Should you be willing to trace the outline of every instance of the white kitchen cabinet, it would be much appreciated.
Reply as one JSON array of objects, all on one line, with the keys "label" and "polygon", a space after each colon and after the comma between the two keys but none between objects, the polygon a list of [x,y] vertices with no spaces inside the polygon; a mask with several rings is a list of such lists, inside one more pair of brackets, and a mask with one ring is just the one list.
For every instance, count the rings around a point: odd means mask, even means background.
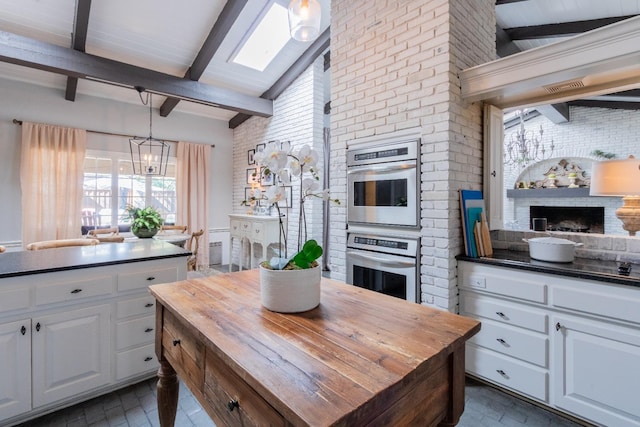
[{"label": "white kitchen cabinet", "polygon": [[146,259],[142,261],[0,278],[0,425],[14,425],[56,409],[71,405],[155,375],[159,365],[154,351],[155,301],[147,292],[150,284],[173,282],[186,279],[186,256],[162,259]]},{"label": "white kitchen cabinet", "polygon": [[16,321],[0,324],[0,420],[8,418],[28,411],[31,407],[31,322],[29,318]]},{"label": "white kitchen cabinet", "polygon": [[467,342],[466,367],[469,373],[561,411],[600,425],[615,426],[640,426],[640,309],[640,287],[621,285],[470,262],[460,261],[458,265],[460,296],[460,314],[474,317],[482,321],[482,331]]},{"label": "white kitchen cabinet", "polygon": [[640,330],[568,315],[559,315],[551,317],[554,324],[552,335],[554,351],[553,382],[554,403],[558,407],[601,424],[611,426],[640,426]]},{"label": "white kitchen cabinet", "polygon": [[100,305],[39,317],[34,317],[32,323],[32,388],[34,408],[93,389],[108,383],[110,379],[110,333],[110,305]]}]

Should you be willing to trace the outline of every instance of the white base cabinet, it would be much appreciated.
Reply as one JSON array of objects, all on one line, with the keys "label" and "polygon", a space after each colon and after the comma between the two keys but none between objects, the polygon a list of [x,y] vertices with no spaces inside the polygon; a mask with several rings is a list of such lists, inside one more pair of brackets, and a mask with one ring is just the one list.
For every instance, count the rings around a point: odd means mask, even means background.
[{"label": "white base cabinet", "polygon": [[31,322],[29,318],[0,324],[0,421],[30,410],[31,376]]},{"label": "white base cabinet", "polygon": [[609,426],[640,426],[640,308],[640,287],[628,286],[526,271],[471,262],[460,261],[458,265],[460,296],[460,314],[474,317],[482,322],[482,330],[467,342],[466,368],[469,373],[534,400],[592,423]]},{"label": "white base cabinet", "polygon": [[159,366],[154,350],[155,326],[155,299],[148,294],[148,286],[186,279],[186,256],[89,268],[5,278],[0,279],[0,426],[11,426],[48,412],[68,406],[155,375]]}]

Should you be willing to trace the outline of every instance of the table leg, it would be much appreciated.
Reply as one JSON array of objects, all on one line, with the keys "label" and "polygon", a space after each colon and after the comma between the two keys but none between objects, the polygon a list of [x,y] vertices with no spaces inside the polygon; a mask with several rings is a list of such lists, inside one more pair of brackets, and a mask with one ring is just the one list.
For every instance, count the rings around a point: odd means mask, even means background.
[{"label": "table leg", "polygon": [[175,422],[178,400],[179,385],[176,373],[172,366],[165,359],[160,362],[160,367],[158,372],[157,395],[158,414],[161,427],[173,427]]},{"label": "table leg", "polygon": [[233,237],[230,237],[229,252],[229,272],[232,272],[232,260],[233,242]]},{"label": "table leg", "polygon": [[449,410],[444,420],[438,425],[442,427],[451,427],[457,424],[464,410],[465,398],[465,346],[463,342],[457,349],[453,351],[449,357],[450,361],[450,393]]}]

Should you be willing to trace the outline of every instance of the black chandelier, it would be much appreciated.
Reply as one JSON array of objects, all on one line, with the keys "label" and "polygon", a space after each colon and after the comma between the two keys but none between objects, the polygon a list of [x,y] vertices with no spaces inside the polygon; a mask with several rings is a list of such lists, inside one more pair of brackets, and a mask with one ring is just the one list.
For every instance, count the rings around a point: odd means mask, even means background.
[{"label": "black chandelier", "polygon": [[134,175],[149,175],[164,176],[166,172],[170,148],[169,144],[162,140],[152,138],[152,93],[146,92],[146,99],[143,99],[142,94],[146,89],[137,85],[135,88],[138,92],[143,105],[149,105],[149,136],[145,139],[134,137],[129,140]]}]

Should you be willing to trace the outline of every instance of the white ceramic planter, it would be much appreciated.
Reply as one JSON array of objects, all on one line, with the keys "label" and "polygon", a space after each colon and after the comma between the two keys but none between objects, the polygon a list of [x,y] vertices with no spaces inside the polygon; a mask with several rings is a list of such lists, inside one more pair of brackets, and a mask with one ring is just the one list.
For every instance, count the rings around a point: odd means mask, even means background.
[{"label": "white ceramic planter", "polygon": [[260,267],[260,276],[261,298],[262,305],[271,311],[285,313],[295,313],[310,310],[318,306],[320,302],[320,292],[321,270],[320,265],[314,268],[301,270],[272,270]]}]

